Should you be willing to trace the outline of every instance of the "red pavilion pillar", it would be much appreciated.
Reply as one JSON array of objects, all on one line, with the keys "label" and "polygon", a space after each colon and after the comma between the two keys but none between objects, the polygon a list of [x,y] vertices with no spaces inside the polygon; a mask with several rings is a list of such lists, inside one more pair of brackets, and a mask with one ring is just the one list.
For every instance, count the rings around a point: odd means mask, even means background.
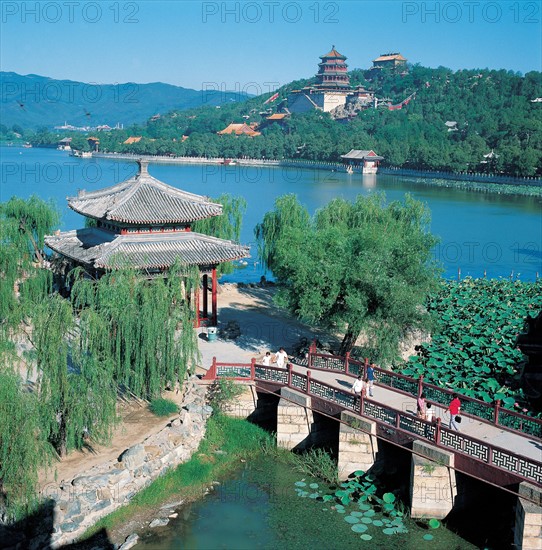
[{"label": "red pavilion pillar", "polygon": [[217,326],[217,278],[216,267],[213,267],[212,270],[212,323],[211,321],[212,326]]},{"label": "red pavilion pillar", "polygon": [[208,275],[204,273],[203,278],[203,310],[202,317],[207,320],[208,318]]}]

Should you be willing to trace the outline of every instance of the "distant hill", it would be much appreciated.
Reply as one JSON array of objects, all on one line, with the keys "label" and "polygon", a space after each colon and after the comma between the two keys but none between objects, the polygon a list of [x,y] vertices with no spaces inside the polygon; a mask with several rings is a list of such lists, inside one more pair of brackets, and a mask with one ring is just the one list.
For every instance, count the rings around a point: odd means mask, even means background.
[{"label": "distant hill", "polygon": [[125,126],[145,121],[155,115],[174,110],[184,110],[205,105],[214,106],[246,100],[248,96],[242,93],[214,91],[201,91],[160,83],[139,84],[135,83],[111,84],[91,84],[67,80],[57,80],[37,75],[22,75],[12,72],[0,72],[0,103],[2,124],[8,127],[18,125],[25,129],[35,129],[41,126],[50,128],[66,123],[77,126],[115,125],[119,122]]}]

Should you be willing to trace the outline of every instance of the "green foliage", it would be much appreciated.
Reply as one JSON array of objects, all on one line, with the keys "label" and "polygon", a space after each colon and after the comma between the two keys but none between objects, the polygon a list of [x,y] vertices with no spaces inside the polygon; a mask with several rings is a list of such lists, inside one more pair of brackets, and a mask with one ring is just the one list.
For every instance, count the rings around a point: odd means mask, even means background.
[{"label": "green foliage", "polygon": [[150,281],[145,279],[138,273],[129,269],[107,273],[97,282],[75,274],[76,279],[71,294],[74,307],[81,310],[82,350],[104,363],[112,364],[114,381],[139,397],[150,398],[159,396],[165,388],[183,380],[188,365],[192,363],[198,352],[196,336],[193,330],[193,313],[185,297],[190,294],[198,280],[195,270],[184,270],[179,266],[173,266],[166,278],[156,278]]},{"label": "green foliage", "polygon": [[104,442],[109,439],[111,428],[116,418],[116,385],[113,378],[112,362],[104,358],[98,358],[93,349],[85,345],[89,336],[83,323],[81,328],[82,340],[78,339],[75,322],[70,303],[58,295],[53,295],[35,306],[33,339],[37,354],[36,365],[40,420],[40,428],[61,456],[65,455],[68,449],[81,448],[86,437],[90,436],[95,441]]},{"label": "green foliage", "polygon": [[155,398],[150,402],[149,407],[152,413],[158,416],[169,416],[178,413],[179,409],[176,403],[169,399],[159,398]]},{"label": "green foliage", "polygon": [[[192,226],[192,230],[196,232],[227,240],[239,241],[243,216],[246,210],[247,205],[246,200],[242,197],[233,197],[228,194],[224,194],[211,201],[223,205],[222,215],[208,218],[196,221]],[[233,266],[231,262],[226,262],[218,265],[217,270],[217,275],[219,276],[233,272]]]},{"label": "green foliage", "polygon": [[207,399],[215,414],[223,413],[227,411],[237,397],[243,393],[244,389],[240,384],[236,384],[234,381],[225,379],[216,379],[208,388],[207,395]]},{"label": "green foliage", "polygon": [[513,281],[502,279],[477,279],[467,278],[461,281],[442,281],[439,290],[428,300],[428,310],[435,318],[435,332],[430,343],[421,345],[418,355],[411,358],[402,373],[411,376],[423,374],[425,381],[457,391],[465,395],[490,403],[501,398],[505,407],[513,409],[516,402],[522,406],[529,408],[521,390],[516,388],[519,376],[518,367],[523,358],[521,351],[516,346],[516,339],[528,315],[536,316],[542,307],[542,281],[530,282]]},{"label": "green foliage", "polygon": [[274,211],[267,213],[255,230],[262,260],[273,272],[282,285],[277,298],[278,302],[299,317],[313,324],[321,324],[346,332],[339,354],[350,351],[362,331],[367,335],[372,347],[371,357],[379,357],[380,361],[393,360],[397,353],[398,343],[406,328],[426,325],[428,320],[421,306],[429,293],[437,284],[438,268],[431,259],[431,250],[437,241],[428,231],[429,213],[424,205],[408,196],[403,204],[397,201],[386,204],[384,195],[376,194],[366,198],[360,196],[352,203],[336,198],[311,218],[293,195],[277,199]]},{"label": "green foliage", "polygon": [[[34,261],[43,259],[42,251],[44,235],[52,232],[59,219],[58,213],[52,204],[45,202],[34,195],[26,200],[15,197],[0,205],[0,278],[2,282],[0,286],[0,337],[7,338],[10,331],[16,328],[24,317],[31,316],[33,301],[38,301],[50,291],[51,278],[49,273],[36,268]],[[22,294],[19,299],[16,292],[19,288]]]},{"label": "green foliage", "polygon": [[6,511],[9,519],[17,519],[30,512],[36,502],[36,491],[38,480],[38,469],[43,467],[50,463],[50,457],[49,448],[40,429],[38,409],[38,400],[22,386],[20,377],[15,371],[8,368],[6,363],[7,357],[2,353],[2,366],[0,370],[0,491],[4,494]]},{"label": "green foliage", "polygon": [[296,470],[309,476],[321,479],[329,483],[336,483],[338,474],[337,465],[328,453],[321,449],[312,449],[304,453],[293,455],[293,463]]}]

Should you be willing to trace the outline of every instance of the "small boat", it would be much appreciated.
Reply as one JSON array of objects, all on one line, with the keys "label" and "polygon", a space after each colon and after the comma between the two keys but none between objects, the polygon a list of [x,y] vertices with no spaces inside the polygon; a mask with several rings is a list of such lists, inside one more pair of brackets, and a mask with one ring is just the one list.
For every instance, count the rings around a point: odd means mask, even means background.
[{"label": "small boat", "polygon": [[24,148],[32,148],[32,144],[28,142],[27,142],[21,146]]},{"label": "small boat", "polygon": [[235,160],[233,159],[224,159],[223,163],[221,164],[226,165],[235,165],[237,164]]}]

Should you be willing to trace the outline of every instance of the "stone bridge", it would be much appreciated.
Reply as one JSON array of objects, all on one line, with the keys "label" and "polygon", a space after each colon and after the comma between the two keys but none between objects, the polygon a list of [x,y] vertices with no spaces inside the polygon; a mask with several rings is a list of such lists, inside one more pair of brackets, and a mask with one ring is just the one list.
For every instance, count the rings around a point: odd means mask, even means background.
[{"label": "stone bridge", "polygon": [[[213,362],[202,381],[210,382],[224,377],[247,384],[245,392],[235,403],[231,415],[247,418],[266,418],[276,422],[277,444],[282,447],[297,450],[320,444],[338,445],[338,461],[339,475],[343,479],[356,470],[369,470],[375,462],[380,442],[384,441],[411,451],[410,505],[412,517],[426,516],[443,518],[452,510],[457,492],[456,471],[518,494],[514,544],[519,548],[542,549],[542,421],[501,407],[499,402],[490,404],[460,395],[463,420],[460,432],[448,428],[447,408],[452,392],[417,379],[375,367],[376,381],[373,397],[355,397],[350,388],[359,373],[364,377],[367,364],[350,358],[316,353],[312,347],[306,359],[285,369],[257,364],[254,358],[250,364]],[[416,416],[416,399],[423,392],[433,407],[435,420],[428,422]]]}]

